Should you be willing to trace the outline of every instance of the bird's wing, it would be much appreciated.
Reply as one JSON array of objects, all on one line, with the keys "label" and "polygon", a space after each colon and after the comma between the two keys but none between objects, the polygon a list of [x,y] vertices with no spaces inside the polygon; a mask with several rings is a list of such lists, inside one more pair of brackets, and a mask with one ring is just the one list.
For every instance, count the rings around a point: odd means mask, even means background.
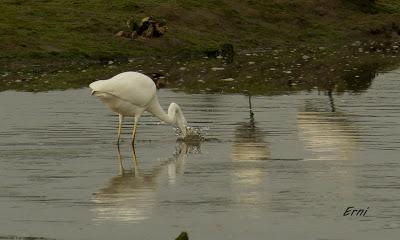
[{"label": "bird's wing", "polygon": [[117,75],[107,80],[101,80],[91,83],[89,86],[92,90],[102,92],[108,93],[120,98],[133,104],[137,106],[145,107],[154,97],[156,93],[156,87],[152,79],[145,75],[140,73],[134,72],[126,72]]}]

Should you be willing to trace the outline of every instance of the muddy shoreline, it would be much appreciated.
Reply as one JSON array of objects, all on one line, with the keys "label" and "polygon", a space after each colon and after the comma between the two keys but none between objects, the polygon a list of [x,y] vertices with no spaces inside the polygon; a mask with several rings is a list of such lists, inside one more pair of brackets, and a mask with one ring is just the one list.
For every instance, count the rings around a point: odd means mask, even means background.
[{"label": "muddy shoreline", "polygon": [[42,61],[13,64],[5,62],[0,70],[0,90],[34,91],[34,92],[54,90],[59,90],[84,87],[96,79],[106,79],[120,72],[127,71],[139,71],[158,79],[162,86],[191,93],[240,93],[256,95],[262,95],[279,94],[280,92],[317,89],[338,92],[349,90],[355,92],[361,91],[369,86],[371,81],[377,73],[393,69],[400,64],[399,42],[395,41],[378,42],[372,41],[355,41],[342,46],[330,47],[321,46],[317,47],[301,46],[289,48],[261,48],[253,50],[241,50],[235,53],[231,62],[220,56],[209,57],[205,54],[164,56],[140,58],[117,59],[102,61]]}]

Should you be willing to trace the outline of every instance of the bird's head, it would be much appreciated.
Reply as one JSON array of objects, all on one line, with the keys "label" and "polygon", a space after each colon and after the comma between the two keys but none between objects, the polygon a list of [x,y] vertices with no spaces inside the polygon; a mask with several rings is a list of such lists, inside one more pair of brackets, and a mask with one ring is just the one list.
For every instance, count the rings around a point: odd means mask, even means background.
[{"label": "bird's head", "polygon": [[180,132],[182,133],[180,138],[178,138],[182,141],[191,145],[198,145],[205,139],[201,131],[202,130],[198,128],[188,127],[190,126],[185,126],[185,130]]}]

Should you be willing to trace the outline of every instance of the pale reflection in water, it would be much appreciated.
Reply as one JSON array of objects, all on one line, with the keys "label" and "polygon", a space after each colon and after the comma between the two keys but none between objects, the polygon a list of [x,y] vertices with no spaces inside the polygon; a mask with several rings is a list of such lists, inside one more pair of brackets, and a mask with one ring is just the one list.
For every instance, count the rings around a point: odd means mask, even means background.
[{"label": "pale reflection in water", "polygon": [[270,157],[270,150],[264,138],[265,133],[260,129],[256,125],[253,113],[251,107],[251,98],[249,97],[250,118],[249,122],[242,122],[237,124],[239,125],[235,130],[235,135],[234,142],[232,146],[232,151],[231,156],[234,161],[239,161],[246,160],[244,161],[253,160],[268,160]]},{"label": "pale reflection in water", "polygon": [[[250,205],[254,206],[264,201],[262,192],[259,191],[259,186],[262,185],[266,177],[266,173],[264,169],[260,168],[257,164],[257,161],[270,159],[270,150],[266,141],[264,140],[265,132],[261,129],[257,127],[251,107],[251,97],[249,97],[249,107],[250,117],[249,122],[240,122],[235,129],[234,141],[232,145],[231,158],[237,164],[232,172],[232,192],[235,196],[236,201],[242,204]],[[257,213],[252,213],[252,216],[257,216]]]},{"label": "pale reflection in water", "polygon": [[231,156],[234,161],[251,160],[268,160],[270,157],[270,150],[267,143],[264,139],[262,130],[255,126],[255,123],[251,120],[250,123],[238,123],[240,124],[235,130],[235,137],[234,142],[232,146],[232,151]]},{"label": "pale reflection in water", "polygon": [[354,159],[354,155],[358,148],[358,143],[357,130],[353,122],[351,122],[346,114],[336,111],[334,105],[332,95],[329,96],[330,104],[329,102],[330,107],[322,111],[312,105],[314,104],[310,102],[307,102],[305,111],[298,113],[298,127],[299,137],[305,145],[306,150],[312,155],[304,160],[349,160]]},{"label": "pale reflection in water", "polygon": [[120,164],[120,174],[112,178],[106,186],[93,195],[91,201],[95,204],[92,210],[94,214],[93,220],[98,221],[122,221],[137,222],[149,218],[156,203],[157,191],[157,184],[164,182],[166,177],[169,184],[174,184],[176,179],[179,174],[183,173],[185,162],[187,158],[187,153],[193,149],[198,149],[198,146],[189,146],[184,142],[180,142],[173,157],[161,163],[150,171],[142,175],[139,166],[135,153],[133,150],[132,158],[134,165],[133,170],[125,170],[123,166],[121,153],[118,147],[118,160]]}]

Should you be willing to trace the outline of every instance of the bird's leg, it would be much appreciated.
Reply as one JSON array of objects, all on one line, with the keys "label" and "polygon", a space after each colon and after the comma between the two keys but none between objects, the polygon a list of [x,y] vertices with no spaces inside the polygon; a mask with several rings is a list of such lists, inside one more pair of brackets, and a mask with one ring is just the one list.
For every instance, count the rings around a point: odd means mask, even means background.
[{"label": "bird's leg", "polygon": [[120,147],[121,146],[117,145],[118,153],[118,158],[120,170],[120,174],[121,176],[124,175],[124,170],[122,162],[122,156],[120,151]]},{"label": "bird's leg", "polygon": [[138,161],[137,159],[134,144],[132,147],[132,154],[133,168],[135,176],[138,176],[139,174],[139,166]]},{"label": "bird's leg", "polygon": [[121,132],[123,117],[123,115],[119,114],[119,121],[118,132],[118,136],[117,145],[119,146]]},{"label": "bird's leg", "polygon": [[134,147],[136,132],[137,127],[139,118],[139,116],[135,116],[134,125],[132,135],[132,146]]},{"label": "bird's leg", "polygon": [[124,117],[123,118],[122,114],[119,114],[118,117],[118,137],[117,144],[119,147],[119,140],[121,139],[121,135],[122,121]]}]

